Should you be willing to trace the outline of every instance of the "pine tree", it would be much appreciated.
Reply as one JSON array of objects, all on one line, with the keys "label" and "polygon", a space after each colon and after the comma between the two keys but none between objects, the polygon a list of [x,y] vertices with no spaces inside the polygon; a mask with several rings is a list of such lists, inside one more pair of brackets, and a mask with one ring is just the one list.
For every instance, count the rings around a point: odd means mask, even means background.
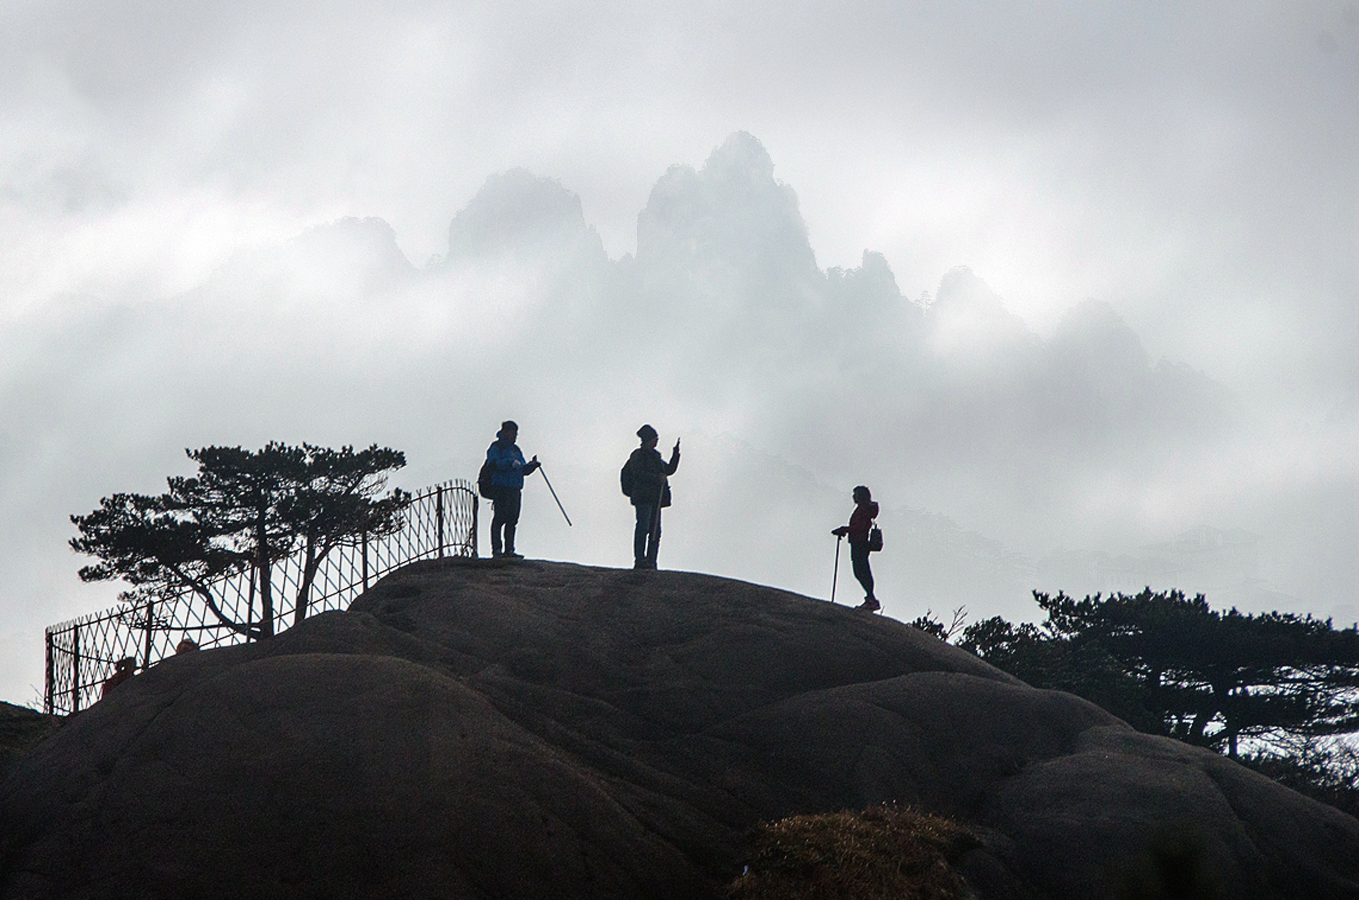
[{"label": "pine tree", "polygon": [[[355,452],[349,445],[338,450],[304,444],[296,448],[275,442],[258,451],[212,446],[186,452],[199,466],[196,476],[168,478],[168,492],[158,496],[125,493],[103,498],[98,508],[86,516],[71,516],[81,535],[69,541],[73,550],[96,557],[100,562],[81,568],[79,575],[84,582],[123,579],[134,588],[123,596],[128,601],[194,592],[222,624],[251,640],[272,635],[276,616],[271,575],[275,563],[302,549],[303,567],[295,605],[295,622],[306,616],[311,586],[322,561],[336,546],[396,530],[409,495],[397,488],[381,497],[388,473],[406,464],[402,452],[375,446]],[[217,579],[255,568],[260,586],[260,617],[251,623],[235,620],[219,606],[210,586]]]}]

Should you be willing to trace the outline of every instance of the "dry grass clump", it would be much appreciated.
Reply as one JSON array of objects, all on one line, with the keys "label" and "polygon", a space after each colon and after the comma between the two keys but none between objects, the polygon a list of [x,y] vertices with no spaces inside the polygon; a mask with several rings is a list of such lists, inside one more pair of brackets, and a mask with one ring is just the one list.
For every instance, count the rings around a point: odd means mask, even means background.
[{"label": "dry grass clump", "polygon": [[727,887],[726,896],[732,900],[897,900],[960,900],[969,894],[951,863],[963,852],[980,844],[972,834],[951,821],[902,806],[874,806],[862,811],[795,816],[758,826],[754,836],[754,851],[747,870]]}]

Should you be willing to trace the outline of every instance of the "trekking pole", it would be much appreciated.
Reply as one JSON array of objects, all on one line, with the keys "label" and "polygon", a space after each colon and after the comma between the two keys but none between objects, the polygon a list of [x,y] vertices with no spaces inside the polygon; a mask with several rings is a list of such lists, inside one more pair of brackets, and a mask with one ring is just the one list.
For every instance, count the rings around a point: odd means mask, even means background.
[{"label": "trekking pole", "polygon": [[655,508],[651,530],[650,545],[654,554],[658,544],[660,527],[660,515],[667,485],[667,479],[663,477]]},{"label": "trekking pole", "polygon": [[570,519],[551,485],[550,481],[546,475],[545,471],[540,463],[537,470],[542,474],[545,482],[564,517],[569,527],[573,524]]},{"label": "trekking pole", "polygon": [[832,592],[830,602],[834,603],[836,589],[836,585],[838,578],[838,558],[842,535],[837,535],[837,538],[833,576]]}]

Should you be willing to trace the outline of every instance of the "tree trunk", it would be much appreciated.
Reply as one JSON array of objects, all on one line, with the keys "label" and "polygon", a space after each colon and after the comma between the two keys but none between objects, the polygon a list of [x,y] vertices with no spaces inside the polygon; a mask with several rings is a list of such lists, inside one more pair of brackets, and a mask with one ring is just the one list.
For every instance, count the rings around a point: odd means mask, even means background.
[{"label": "tree trunk", "polygon": [[1161,683],[1164,671],[1160,668],[1152,668],[1147,675],[1148,699],[1163,732],[1173,733],[1174,726],[1167,723],[1167,712],[1161,696]]},{"label": "tree trunk", "polygon": [[259,627],[261,637],[271,637],[274,632],[274,611],[272,599],[271,568],[267,543],[266,508],[262,505],[258,511],[256,534],[259,569],[259,576],[261,607],[261,617]]},{"label": "tree trunk", "polygon": [[181,575],[186,585],[203,600],[218,621],[237,633],[242,635],[249,641],[253,635],[251,624],[248,620],[244,623],[229,618],[216,603],[208,586],[199,580],[186,578]]},{"label": "tree trunk", "polygon": [[1230,702],[1229,689],[1225,688],[1219,684],[1210,684],[1211,693],[1197,713],[1190,731],[1189,742],[1201,745],[1206,745],[1205,733],[1207,724],[1211,722],[1212,718],[1219,713],[1223,713],[1225,725],[1231,727],[1231,722],[1227,714]]},{"label": "tree trunk", "polygon": [[1188,742],[1199,745],[1206,744],[1205,735],[1206,727],[1214,716],[1221,708],[1216,687],[1213,687],[1211,697],[1205,700],[1201,706],[1196,712],[1187,737]]},{"label": "tree trunk", "polygon": [[300,624],[307,617],[310,591],[320,560],[315,557],[315,541],[313,536],[308,535],[306,542],[304,561],[301,583],[296,598],[294,617],[294,625]]}]

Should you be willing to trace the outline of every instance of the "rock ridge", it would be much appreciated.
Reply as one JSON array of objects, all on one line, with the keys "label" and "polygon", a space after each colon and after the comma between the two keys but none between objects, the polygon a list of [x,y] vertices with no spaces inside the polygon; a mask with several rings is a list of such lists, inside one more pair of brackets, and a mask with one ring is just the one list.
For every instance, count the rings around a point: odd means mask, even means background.
[{"label": "rock ridge", "polygon": [[1359,890],[1359,823],[1210,752],[1141,733],[1074,695],[1035,689],[908,625],[767,587],[695,573],[615,570],[560,563],[439,560],[413,564],[382,579],[343,613],[323,613],[268,641],[165,660],[64,725],[15,764],[0,788],[0,897],[443,897],[710,898],[740,870],[751,826],[762,820],[897,802],[956,819],[980,838],[957,868],[981,900],[1097,897],[1169,834],[1186,835],[1226,896],[1341,898]]}]

